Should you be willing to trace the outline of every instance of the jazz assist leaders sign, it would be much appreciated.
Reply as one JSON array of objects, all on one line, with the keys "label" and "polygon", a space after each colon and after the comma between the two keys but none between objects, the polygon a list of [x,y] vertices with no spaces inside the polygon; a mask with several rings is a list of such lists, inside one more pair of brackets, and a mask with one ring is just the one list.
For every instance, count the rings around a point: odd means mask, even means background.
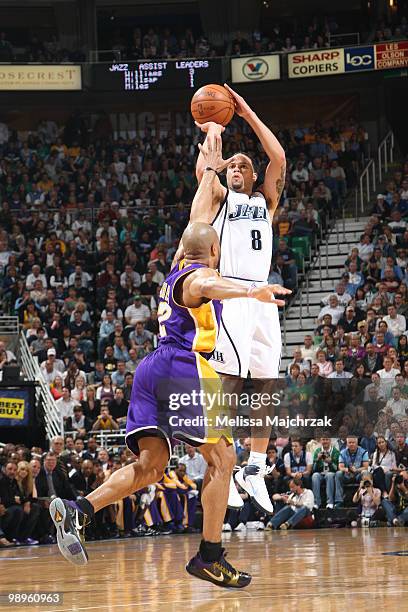
[{"label": "jazz assist leaders sign", "polygon": [[345,72],[344,59],[344,48],[332,48],[321,50],[306,50],[288,54],[288,72],[289,78],[302,78],[316,76],[325,76],[339,74]]}]

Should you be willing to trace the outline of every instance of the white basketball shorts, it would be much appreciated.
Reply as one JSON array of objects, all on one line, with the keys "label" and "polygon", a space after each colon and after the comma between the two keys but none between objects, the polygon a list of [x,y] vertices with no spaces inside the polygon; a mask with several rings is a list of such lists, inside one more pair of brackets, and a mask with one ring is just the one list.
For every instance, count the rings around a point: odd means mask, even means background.
[{"label": "white basketball shorts", "polygon": [[210,360],[212,367],[221,374],[227,374],[246,378],[249,371],[252,378],[278,378],[281,358],[282,343],[278,307],[274,304],[260,302],[254,299],[242,298],[238,298],[223,301],[223,308],[216,348]]}]

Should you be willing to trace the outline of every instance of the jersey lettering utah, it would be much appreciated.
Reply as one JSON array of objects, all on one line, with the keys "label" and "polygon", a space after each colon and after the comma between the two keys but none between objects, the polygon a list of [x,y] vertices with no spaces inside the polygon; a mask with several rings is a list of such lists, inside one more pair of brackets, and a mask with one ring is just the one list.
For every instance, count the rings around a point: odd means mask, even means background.
[{"label": "jersey lettering utah", "polygon": [[248,219],[264,221],[268,222],[267,215],[267,209],[261,206],[244,204],[235,204],[235,211],[229,213],[228,219],[232,221],[243,219]]}]

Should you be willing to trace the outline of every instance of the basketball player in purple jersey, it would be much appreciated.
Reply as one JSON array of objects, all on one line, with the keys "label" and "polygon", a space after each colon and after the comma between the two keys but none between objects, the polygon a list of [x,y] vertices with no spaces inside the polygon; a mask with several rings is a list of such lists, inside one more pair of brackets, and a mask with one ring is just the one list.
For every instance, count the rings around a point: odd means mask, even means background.
[{"label": "basketball player in purple jersey", "polygon": [[[126,443],[131,450],[139,455],[139,461],[118,470],[107,481],[85,498],[79,498],[74,502],[57,498],[50,503],[50,513],[56,528],[58,546],[64,558],[77,565],[87,564],[88,556],[81,539],[81,533],[88,520],[98,511],[117,500],[125,497],[142,488],[161,480],[170,456],[172,439],[185,441],[199,448],[208,465],[202,488],[201,501],[203,508],[203,536],[198,553],[191,559],[186,568],[190,574],[219,586],[241,588],[250,584],[251,576],[234,568],[225,558],[224,550],[221,546],[221,531],[227,505],[228,485],[235,462],[235,454],[228,428],[221,429],[205,424],[209,411],[205,401],[193,402],[193,392],[208,388],[221,390],[218,377],[203,355],[209,355],[215,346],[222,305],[219,301],[234,298],[248,298],[272,304],[283,302],[274,299],[271,287],[246,288],[223,278],[215,271],[219,261],[220,248],[218,236],[211,226],[201,223],[193,223],[183,233],[184,260],[172,268],[161,289],[159,307],[160,337],[158,349],[147,356],[136,369],[127,420]],[[221,149],[221,137],[215,138],[215,150],[208,148],[206,153],[207,167],[195,198],[211,200],[213,185],[216,175],[212,168],[217,167]],[[175,412],[171,403],[180,380],[187,380],[190,387],[190,401],[183,401]],[[197,417],[198,425],[191,426],[191,421]],[[172,381],[168,389],[165,381]]]},{"label": "basketball player in purple jersey", "polygon": [[[229,278],[245,287],[266,285],[272,260],[272,219],[283,189],[286,169],[285,153],[279,142],[270,130],[249,106],[244,99],[226,85],[234,99],[236,113],[246,121],[255,133],[269,159],[263,184],[254,189],[257,176],[251,159],[241,151],[228,160],[226,177],[227,187],[223,186],[218,179],[214,182],[212,206],[205,208],[202,200],[193,202],[190,217],[191,222],[199,221],[212,224],[220,237],[221,249],[219,270],[223,278]],[[256,383],[258,392],[273,394],[273,380],[278,378],[281,355],[281,331],[277,305],[268,308],[263,304],[237,299],[224,305],[216,348],[210,362],[216,371],[221,375],[224,391],[235,394],[239,393],[249,372]],[[266,472],[266,454],[271,428],[267,425],[252,432],[250,454],[247,467],[241,469],[235,477],[240,486],[246,490],[256,505],[267,514],[273,514],[273,507],[265,485],[264,476]],[[224,131],[223,126],[210,122],[199,126],[207,135],[204,146]],[[231,479],[228,506],[238,508],[244,504]],[[201,180],[206,163],[202,153],[198,157],[196,168],[197,180]],[[276,285],[275,290],[278,294],[292,293]]]}]

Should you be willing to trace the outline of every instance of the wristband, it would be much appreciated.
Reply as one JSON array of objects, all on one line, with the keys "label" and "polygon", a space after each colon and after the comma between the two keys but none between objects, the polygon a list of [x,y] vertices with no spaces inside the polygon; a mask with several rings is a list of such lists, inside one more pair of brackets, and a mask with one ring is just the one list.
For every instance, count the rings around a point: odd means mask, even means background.
[{"label": "wristband", "polygon": [[211,171],[215,172],[215,173],[218,177],[218,172],[213,168],[209,166],[208,165],[205,169],[205,171]]}]

